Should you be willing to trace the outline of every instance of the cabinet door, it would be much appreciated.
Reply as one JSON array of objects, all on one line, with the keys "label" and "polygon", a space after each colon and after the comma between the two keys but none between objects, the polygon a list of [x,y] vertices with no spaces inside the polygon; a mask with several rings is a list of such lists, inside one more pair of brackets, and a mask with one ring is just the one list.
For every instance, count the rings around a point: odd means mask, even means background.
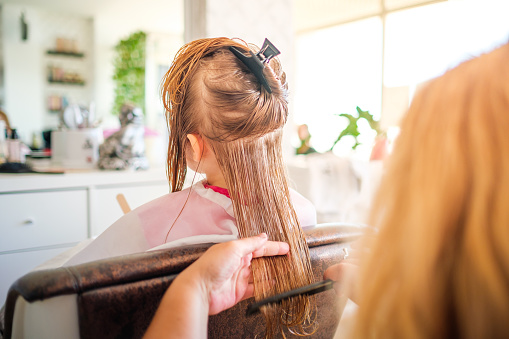
[{"label": "cabinet door", "polygon": [[46,261],[69,249],[69,247],[63,247],[61,248],[54,248],[42,250],[21,252],[4,254],[0,254],[0,266],[1,270],[0,279],[0,307],[4,304],[10,286],[20,277],[29,272],[36,267],[42,264]]},{"label": "cabinet door", "polygon": [[124,195],[132,211],[141,205],[168,193],[169,190],[167,182],[162,181],[151,184],[147,184],[139,186],[130,186],[124,185],[116,187],[108,187],[92,189],[90,192],[91,196],[90,203],[91,207],[90,214],[92,237],[96,237],[123,215],[122,211],[115,197],[120,193]]},{"label": "cabinet door", "polygon": [[19,193],[0,194],[0,213],[2,220],[0,228],[1,233],[0,240],[0,252],[70,243],[76,243],[87,238],[88,228],[87,203],[87,190],[84,190]]}]

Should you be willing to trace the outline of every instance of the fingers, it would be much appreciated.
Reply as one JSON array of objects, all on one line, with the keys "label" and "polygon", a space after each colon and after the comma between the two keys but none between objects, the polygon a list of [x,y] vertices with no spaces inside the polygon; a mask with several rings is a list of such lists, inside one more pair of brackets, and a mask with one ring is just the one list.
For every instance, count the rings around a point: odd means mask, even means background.
[{"label": "fingers", "polygon": [[[245,291],[244,295],[241,300],[244,300],[250,298],[254,296],[254,285],[252,279],[250,280],[248,284]],[[270,281],[257,282],[259,283],[267,285],[267,288],[273,288],[276,282],[274,279]]]},{"label": "fingers", "polygon": [[236,242],[239,247],[241,256],[244,256],[248,254],[252,253],[254,258],[265,256],[283,255],[289,252],[289,247],[287,243],[270,241],[267,241],[267,235],[263,233],[257,236],[241,239]]},{"label": "fingers", "polygon": [[351,274],[352,270],[357,269],[358,266],[354,264],[346,262],[341,262],[341,263],[333,265],[327,268],[325,272],[324,273],[324,279],[330,279],[334,281],[339,281],[343,279],[348,275]]},{"label": "fingers", "polygon": [[254,286],[251,282],[247,287],[245,292],[244,295],[241,300],[244,300],[250,298],[254,296]]},{"label": "fingers", "polygon": [[356,285],[357,283],[358,269],[360,268],[356,265],[345,262],[341,262],[341,263],[331,266],[325,271],[324,275],[324,279],[331,279],[335,281],[334,285],[334,289],[338,296],[348,296],[352,301],[357,302],[358,298],[358,294]]},{"label": "fingers", "polygon": [[361,241],[358,240],[356,241],[351,242],[350,247],[351,249],[355,249],[358,250],[363,249],[363,245]]},{"label": "fingers", "polygon": [[242,257],[254,252],[259,249],[266,243],[268,238],[266,233],[261,233],[260,235],[246,238],[234,241],[231,243],[237,245],[240,251],[240,254]]},{"label": "fingers", "polygon": [[288,253],[289,251],[289,246],[287,243],[283,242],[268,241],[268,242],[264,244],[261,248],[253,252],[253,258],[256,258],[264,256],[270,256],[283,255]]}]

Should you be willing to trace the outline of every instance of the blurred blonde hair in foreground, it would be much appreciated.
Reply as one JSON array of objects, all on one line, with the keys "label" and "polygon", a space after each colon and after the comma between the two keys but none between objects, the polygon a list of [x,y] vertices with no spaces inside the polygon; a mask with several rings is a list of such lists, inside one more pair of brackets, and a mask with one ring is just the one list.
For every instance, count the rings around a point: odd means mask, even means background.
[{"label": "blurred blonde hair in foreground", "polygon": [[491,52],[465,62],[429,83],[415,98],[404,120],[372,213],[371,224],[379,227],[379,234],[370,245],[371,253],[363,264],[359,289],[360,298],[355,338],[507,338],[509,331],[509,43]]}]

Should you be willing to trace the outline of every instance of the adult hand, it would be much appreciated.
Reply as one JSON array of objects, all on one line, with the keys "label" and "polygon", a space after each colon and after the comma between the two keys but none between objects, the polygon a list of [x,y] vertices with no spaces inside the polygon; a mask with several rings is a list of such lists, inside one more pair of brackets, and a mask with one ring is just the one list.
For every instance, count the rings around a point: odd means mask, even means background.
[{"label": "adult hand", "polygon": [[283,255],[289,252],[288,243],[267,241],[267,235],[264,233],[258,236],[243,239],[215,245],[208,250],[205,254],[185,271],[182,273],[187,278],[200,283],[202,291],[208,300],[209,308],[208,313],[211,315],[216,314],[233,306],[240,301],[253,296],[254,288],[252,282],[252,275],[250,265],[252,259],[264,256],[268,256]]},{"label": "adult hand", "polygon": [[215,245],[208,249],[199,259],[178,275],[165,294],[147,331],[144,338],[207,338],[207,329],[208,315],[216,314],[253,295],[252,276],[250,266],[252,258],[287,254],[289,250],[288,243],[267,241],[267,234],[257,236]]},{"label": "adult hand", "polygon": [[338,296],[346,296],[356,303],[358,299],[357,284],[359,272],[360,252],[360,245],[356,242],[354,242],[342,261],[339,263],[328,267],[324,273],[324,279],[330,279],[335,281],[334,288]]}]

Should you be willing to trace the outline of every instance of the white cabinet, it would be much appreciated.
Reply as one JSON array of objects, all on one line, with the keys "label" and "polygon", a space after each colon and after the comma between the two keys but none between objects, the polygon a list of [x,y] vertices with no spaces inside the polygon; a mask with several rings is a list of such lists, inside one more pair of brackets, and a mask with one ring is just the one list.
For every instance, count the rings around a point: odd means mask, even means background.
[{"label": "white cabinet", "polygon": [[87,192],[84,188],[75,190],[19,192],[15,193],[0,193],[0,216],[1,220],[0,247],[0,305],[4,302],[9,287],[18,277],[28,272],[45,261],[86,239],[88,234]]},{"label": "white cabinet", "polygon": [[0,174],[0,307],[4,304],[8,289],[15,280],[41,264],[88,238],[97,236],[123,214],[116,199],[117,194],[122,193],[132,209],[167,193],[169,189],[164,168],[138,172],[130,171],[95,171],[73,172],[60,175],[18,174]]},{"label": "white cabinet", "polygon": [[39,249],[32,249],[29,251],[23,251],[0,253],[0,267],[1,271],[0,280],[0,308],[2,307],[7,296],[8,289],[16,279],[27,273],[41,264],[74,246],[74,244],[62,247]]},{"label": "white cabinet", "polygon": [[112,187],[108,187],[91,189],[90,194],[91,195],[90,204],[91,236],[96,237],[123,215],[123,213],[116,199],[117,194],[123,194],[129,206],[132,210],[149,201],[168,193],[169,187],[167,183],[162,184],[158,183],[148,183],[142,186],[136,185],[129,186],[125,185],[119,185]]},{"label": "white cabinet", "polygon": [[87,192],[84,188],[80,190],[22,193],[16,193],[0,195],[0,207],[2,223],[0,242],[0,252],[10,251],[44,246],[48,246],[71,243],[76,243],[87,238],[87,212],[85,207],[87,203]]}]

